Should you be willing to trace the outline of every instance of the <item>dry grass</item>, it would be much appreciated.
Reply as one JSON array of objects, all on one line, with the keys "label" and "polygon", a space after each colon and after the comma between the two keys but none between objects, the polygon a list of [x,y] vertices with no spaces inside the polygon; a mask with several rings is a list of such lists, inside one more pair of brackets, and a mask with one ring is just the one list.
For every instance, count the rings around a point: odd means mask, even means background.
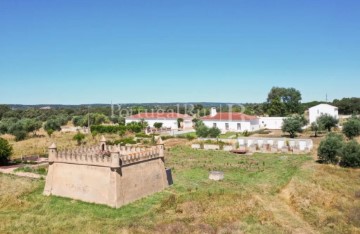
[{"label": "dry grass", "polygon": [[[70,232],[97,233],[218,233],[360,233],[360,170],[346,169],[333,166],[316,164],[311,156],[297,156],[267,155],[241,156],[219,151],[201,151],[193,150],[188,147],[178,147],[171,144],[172,148],[167,151],[166,165],[172,168],[175,185],[162,192],[116,210],[103,206],[89,204],[62,198],[42,196],[44,181],[36,181],[4,175],[0,175],[0,233],[66,233]],[[76,142],[71,140],[73,134],[58,133],[54,138],[60,147],[75,146]],[[207,180],[209,170],[221,170],[225,172],[225,180],[219,183]],[[40,144],[47,146],[49,139]],[[94,141],[88,137],[88,142]],[[111,138],[116,136],[106,136]]]},{"label": "dry grass", "polygon": [[[7,139],[13,147],[14,151],[12,158],[18,158],[24,155],[40,155],[47,154],[48,148],[52,142],[56,143],[59,150],[65,149],[69,149],[77,147],[77,143],[73,140],[73,136],[77,133],[69,132],[66,133],[62,132],[55,132],[50,138],[43,130],[39,130],[36,137],[31,137],[23,141],[15,142],[14,137],[7,134],[0,137]],[[98,144],[99,139],[101,135],[99,135],[94,138],[90,135],[86,135],[85,141],[87,145],[91,145]],[[120,137],[114,134],[105,135],[108,140],[119,139]]]}]

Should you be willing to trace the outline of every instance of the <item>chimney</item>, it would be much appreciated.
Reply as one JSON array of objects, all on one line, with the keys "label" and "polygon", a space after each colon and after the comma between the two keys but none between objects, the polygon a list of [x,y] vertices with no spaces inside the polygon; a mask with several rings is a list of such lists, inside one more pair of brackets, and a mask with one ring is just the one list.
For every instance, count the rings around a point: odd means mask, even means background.
[{"label": "chimney", "polygon": [[217,111],[215,107],[212,107],[210,112],[210,116],[213,117],[217,115]]}]

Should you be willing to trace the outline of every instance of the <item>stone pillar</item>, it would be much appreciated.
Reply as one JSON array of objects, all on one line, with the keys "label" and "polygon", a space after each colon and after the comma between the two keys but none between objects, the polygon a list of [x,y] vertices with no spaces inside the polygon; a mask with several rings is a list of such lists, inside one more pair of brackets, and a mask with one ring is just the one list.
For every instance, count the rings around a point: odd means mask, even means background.
[{"label": "stone pillar", "polygon": [[57,147],[55,143],[52,143],[51,146],[49,146],[48,160],[50,164],[51,163],[54,162],[55,158],[56,158],[58,153],[57,151]]},{"label": "stone pillar", "polygon": [[57,151],[57,147],[55,143],[53,143],[49,148],[49,153],[48,158],[49,164],[48,173],[46,177],[46,182],[43,194],[47,196],[51,195],[52,191],[53,183],[53,178],[54,162],[56,158],[58,153]]},{"label": "stone pillar", "polygon": [[159,153],[159,157],[164,157],[164,144],[160,136],[157,142],[157,146]]},{"label": "stone pillar", "polygon": [[100,139],[100,145],[101,151],[105,151],[106,149],[106,139],[103,134]]},{"label": "stone pillar", "polygon": [[115,146],[113,150],[111,153],[111,168],[115,169],[120,168],[121,164],[120,166],[120,152],[119,152],[115,150],[116,148]]}]

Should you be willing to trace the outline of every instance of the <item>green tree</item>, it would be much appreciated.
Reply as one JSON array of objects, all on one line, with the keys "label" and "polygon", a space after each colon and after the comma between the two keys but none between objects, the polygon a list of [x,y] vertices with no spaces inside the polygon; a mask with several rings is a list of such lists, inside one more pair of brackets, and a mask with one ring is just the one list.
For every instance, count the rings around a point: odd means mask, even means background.
[{"label": "green tree", "polygon": [[13,151],[12,147],[8,142],[8,141],[2,138],[0,138],[0,165],[6,165],[9,161]]},{"label": "green tree", "polygon": [[42,122],[40,121],[38,121],[34,119],[29,119],[28,118],[24,119],[20,120],[20,121],[23,126],[25,131],[28,133],[32,132],[35,136],[37,130],[39,130],[42,126]]},{"label": "green tree", "polygon": [[339,160],[339,156],[341,155],[341,151],[344,144],[344,141],[342,136],[338,134],[333,133],[329,133],[324,140],[320,142],[320,144],[318,148],[318,156],[321,161],[325,163],[331,163],[336,164]]},{"label": "green tree", "polygon": [[216,127],[213,127],[209,129],[208,132],[208,136],[212,138],[216,138],[219,137],[220,133],[221,135],[221,131],[220,129]]},{"label": "green tree", "polygon": [[311,124],[311,129],[314,133],[314,136],[317,137],[318,135],[318,130],[319,132],[322,128],[318,123],[314,122],[312,123]]},{"label": "green tree", "polygon": [[85,135],[82,133],[78,131],[76,135],[74,135],[73,140],[76,140],[78,145],[81,145],[82,141],[85,139]]},{"label": "green tree", "polygon": [[209,129],[202,121],[198,119],[195,123],[196,136],[204,138],[208,137],[209,133]]},{"label": "green tree", "polygon": [[9,106],[5,105],[0,105],[0,121],[2,119],[3,115],[7,112],[11,111],[11,108]]},{"label": "green tree", "polygon": [[354,139],[352,138],[356,137],[360,135],[360,119],[354,116],[350,118],[343,124],[343,127],[342,132],[350,139]]},{"label": "green tree", "polygon": [[12,136],[13,134],[15,137],[15,141],[20,141],[25,140],[27,136],[27,132],[23,130],[16,130],[12,132]]},{"label": "green tree", "polygon": [[181,128],[181,123],[185,122],[184,121],[184,119],[182,118],[178,118],[177,121],[178,128]]},{"label": "green tree", "polygon": [[338,122],[338,119],[328,114],[323,114],[317,119],[317,123],[322,126],[330,132],[332,128],[337,126]]},{"label": "green tree", "polygon": [[267,100],[268,106],[268,112],[270,116],[283,116],[293,114],[300,113],[302,112],[301,103],[302,98],[301,95],[300,91],[299,91],[294,88],[289,88],[273,87],[269,93],[268,96]]},{"label": "green tree", "polygon": [[133,122],[128,123],[126,126],[126,127],[130,132],[135,133],[140,133],[143,129],[143,125],[141,123],[133,121]]},{"label": "green tree", "polygon": [[54,133],[52,132],[59,131],[61,130],[61,125],[59,121],[60,120],[54,119],[49,119],[49,120],[45,122],[44,127],[45,130],[50,137]]},{"label": "green tree", "polygon": [[343,147],[341,151],[341,160],[340,165],[344,167],[360,167],[360,147],[359,143],[353,140],[348,142],[343,146]]},{"label": "green tree", "polygon": [[302,128],[306,125],[306,121],[302,116],[296,115],[295,116],[289,117],[284,119],[282,126],[282,131],[285,132],[289,133],[289,134],[291,138],[295,138],[296,137],[296,133],[300,133],[304,130]]},{"label": "green tree", "polygon": [[161,127],[162,129],[163,123],[159,122],[155,122],[153,125],[155,128],[159,130]]}]

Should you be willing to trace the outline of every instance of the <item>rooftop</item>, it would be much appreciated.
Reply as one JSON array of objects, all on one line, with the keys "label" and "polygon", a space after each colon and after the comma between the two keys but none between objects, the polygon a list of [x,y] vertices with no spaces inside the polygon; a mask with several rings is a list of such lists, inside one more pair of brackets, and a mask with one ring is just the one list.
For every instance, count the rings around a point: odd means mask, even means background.
[{"label": "rooftop", "polygon": [[167,119],[190,118],[190,116],[185,114],[176,113],[172,112],[164,113],[155,112],[152,112],[148,113],[141,113],[126,117],[129,119]]},{"label": "rooftop", "polygon": [[208,120],[225,121],[248,121],[257,119],[257,117],[255,116],[248,115],[241,113],[223,112],[218,112],[220,113],[216,113],[216,115],[212,116],[210,115],[202,117],[201,120]]}]

